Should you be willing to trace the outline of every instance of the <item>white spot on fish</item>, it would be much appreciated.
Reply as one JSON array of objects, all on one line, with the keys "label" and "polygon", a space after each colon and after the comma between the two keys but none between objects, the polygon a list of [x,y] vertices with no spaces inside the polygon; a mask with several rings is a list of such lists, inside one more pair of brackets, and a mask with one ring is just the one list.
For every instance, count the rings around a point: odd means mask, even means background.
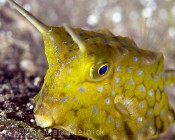
[{"label": "white spot on fish", "polygon": [[103,90],[103,87],[99,86],[98,88],[97,86],[97,90],[100,92],[104,91]]},{"label": "white spot on fish", "polygon": [[63,69],[64,68],[59,68],[59,71],[62,71]]},{"label": "white spot on fish", "polygon": [[124,102],[125,105],[129,105],[133,102],[130,100],[126,99]]},{"label": "white spot on fish", "polygon": [[55,55],[55,56],[57,59],[59,55],[58,54],[57,52]]},{"label": "white spot on fish", "polygon": [[51,100],[54,98],[52,96],[48,96],[48,99]]},{"label": "white spot on fish", "polygon": [[116,79],[116,83],[119,83],[120,82],[120,78],[118,76]]},{"label": "white spot on fish", "polygon": [[55,40],[53,39],[55,38],[51,37],[52,42]]},{"label": "white spot on fish", "polygon": [[153,90],[149,90],[148,93],[149,96],[153,96]]},{"label": "white spot on fish", "polygon": [[53,110],[54,112],[58,110],[57,109],[55,106]]},{"label": "white spot on fish", "polygon": [[66,41],[63,42],[64,45],[68,45],[68,42]]},{"label": "white spot on fish", "polygon": [[65,65],[68,65],[72,62],[69,61],[65,63],[67,64]]},{"label": "white spot on fish", "polygon": [[141,117],[139,117],[137,118],[138,122],[142,122],[143,120],[143,118]]},{"label": "white spot on fish", "polygon": [[56,49],[58,49],[58,46],[56,45],[53,47]]},{"label": "white spot on fish", "polygon": [[58,76],[58,72],[55,72],[54,75],[57,76]]},{"label": "white spot on fish", "polygon": [[115,95],[115,91],[113,89],[112,93],[113,97]]},{"label": "white spot on fish", "polygon": [[51,29],[47,32],[51,33],[52,31],[52,29]]},{"label": "white spot on fish", "polygon": [[119,66],[116,68],[117,72],[120,72],[121,71],[121,67]]},{"label": "white spot on fish", "polygon": [[74,56],[70,56],[69,58],[70,60],[74,60],[76,58],[75,54]]},{"label": "white spot on fish", "polygon": [[54,98],[54,101],[58,101],[58,98]]},{"label": "white spot on fish", "polygon": [[54,67],[54,64],[52,62],[51,67]]}]

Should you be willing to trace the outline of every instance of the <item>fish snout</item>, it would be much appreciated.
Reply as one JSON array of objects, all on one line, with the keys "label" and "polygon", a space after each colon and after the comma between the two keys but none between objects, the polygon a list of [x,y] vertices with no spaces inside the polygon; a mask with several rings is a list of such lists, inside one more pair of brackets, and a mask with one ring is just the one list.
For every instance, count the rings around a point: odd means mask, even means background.
[{"label": "fish snout", "polygon": [[45,128],[45,127],[49,127],[54,125],[54,120],[51,114],[51,113],[46,106],[47,105],[41,104],[40,105],[36,105],[34,112],[34,114],[35,120],[38,126]]}]

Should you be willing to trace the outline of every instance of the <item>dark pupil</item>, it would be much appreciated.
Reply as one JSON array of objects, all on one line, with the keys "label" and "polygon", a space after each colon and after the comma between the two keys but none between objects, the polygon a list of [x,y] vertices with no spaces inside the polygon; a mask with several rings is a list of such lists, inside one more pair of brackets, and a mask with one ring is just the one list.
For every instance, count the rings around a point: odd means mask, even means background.
[{"label": "dark pupil", "polygon": [[107,65],[104,66],[99,69],[99,74],[102,75],[106,73],[107,71]]}]

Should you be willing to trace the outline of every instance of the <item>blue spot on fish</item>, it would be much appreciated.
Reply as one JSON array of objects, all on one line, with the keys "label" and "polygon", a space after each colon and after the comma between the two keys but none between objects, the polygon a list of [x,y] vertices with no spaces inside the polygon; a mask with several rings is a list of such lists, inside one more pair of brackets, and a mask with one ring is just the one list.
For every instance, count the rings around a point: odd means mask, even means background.
[{"label": "blue spot on fish", "polygon": [[96,114],[98,113],[98,111],[96,107],[93,107],[93,113]]},{"label": "blue spot on fish", "polygon": [[138,70],[138,75],[141,75],[139,76],[143,75],[143,71],[142,70]]},{"label": "blue spot on fish", "polygon": [[110,104],[110,99],[108,98],[105,100],[106,104]]},{"label": "blue spot on fish", "polygon": [[80,87],[79,90],[82,94],[85,90],[85,88],[84,87]]},{"label": "blue spot on fish", "polygon": [[58,110],[57,109],[55,106],[53,110],[54,112]]},{"label": "blue spot on fish", "polygon": [[61,99],[59,100],[63,103],[66,102],[68,100],[68,96],[64,97],[66,98]]},{"label": "blue spot on fish", "polygon": [[128,68],[128,72],[131,73],[132,72],[132,68]]},{"label": "blue spot on fish", "polygon": [[120,123],[118,122],[116,122],[116,127],[119,127]]},{"label": "blue spot on fish", "polygon": [[142,102],[140,102],[139,105],[142,109],[144,107],[144,103]]},{"label": "blue spot on fish", "polygon": [[117,72],[120,72],[121,71],[121,67],[119,66],[116,68]]},{"label": "blue spot on fish", "polygon": [[141,84],[140,88],[143,93],[145,91],[145,87],[142,85]]},{"label": "blue spot on fish", "polygon": [[133,59],[136,63],[139,59],[138,57],[134,57]]},{"label": "blue spot on fish", "polygon": [[78,99],[75,97],[74,96],[72,100],[75,101]]},{"label": "blue spot on fish", "polygon": [[115,91],[112,91],[112,95],[114,96],[115,95]]},{"label": "blue spot on fish", "polygon": [[134,80],[131,79],[129,82],[131,85],[134,85]]},{"label": "blue spot on fish", "polygon": [[100,92],[104,91],[103,90],[103,87],[99,86],[98,88],[97,86],[97,90]]},{"label": "blue spot on fish", "polygon": [[116,83],[119,83],[120,82],[120,78],[118,76],[116,79]]},{"label": "blue spot on fish", "polygon": [[108,119],[109,122],[112,122],[113,120],[114,119],[110,116]]},{"label": "blue spot on fish", "polygon": [[164,115],[165,111],[163,108],[160,113],[162,115]]},{"label": "blue spot on fish", "polygon": [[150,110],[148,110],[147,114],[150,116],[152,114]]},{"label": "blue spot on fish", "polygon": [[72,50],[69,50],[69,52],[72,52]]},{"label": "blue spot on fish", "polygon": [[158,81],[158,76],[155,76],[154,79],[156,81]]}]

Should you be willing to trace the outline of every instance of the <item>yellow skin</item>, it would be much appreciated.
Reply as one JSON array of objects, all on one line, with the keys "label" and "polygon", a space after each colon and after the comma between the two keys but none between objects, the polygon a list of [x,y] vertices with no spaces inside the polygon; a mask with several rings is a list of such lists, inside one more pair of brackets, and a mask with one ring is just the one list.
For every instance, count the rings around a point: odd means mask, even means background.
[{"label": "yellow skin", "polygon": [[[124,140],[131,139],[145,139],[154,137],[168,129],[169,125],[174,121],[174,117],[173,112],[169,104],[167,94],[164,89],[164,63],[162,54],[144,50],[139,48],[131,38],[127,37],[115,36],[107,31],[102,31],[96,32],[83,30],[79,28],[70,28],[66,26],[60,27],[50,27],[41,23],[18,5],[11,0],[8,0],[21,13],[42,33],[45,45],[45,51],[49,67],[41,90],[35,97],[36,106],[34,110],[35,119],[37,124],[42,127],[51,127],[63,129],[74,134],[84,136],[96,140],[108,139],[112,140],[116,140],[120,139]],[[103,75],[100,71],[105,65],[107,69]]]}]

